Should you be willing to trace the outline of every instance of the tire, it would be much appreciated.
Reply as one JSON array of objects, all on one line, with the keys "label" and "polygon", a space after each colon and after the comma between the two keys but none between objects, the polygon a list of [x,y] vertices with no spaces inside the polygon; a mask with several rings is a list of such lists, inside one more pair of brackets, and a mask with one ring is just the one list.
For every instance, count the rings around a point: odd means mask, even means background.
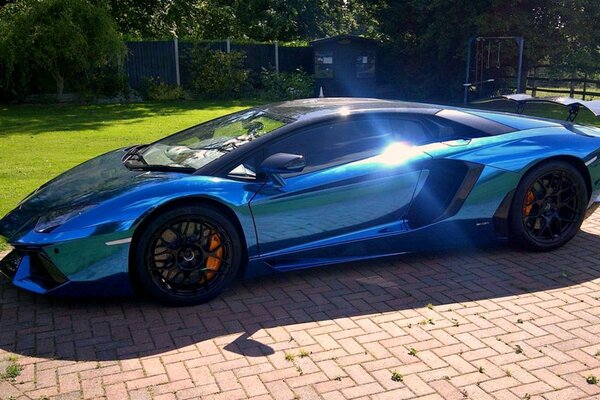
[{"label": "tire", "polygon": [[515,192],[509,216],[511,242],[519,247],[535,251],[549,251],[559,248],[572,239],[579,230],[584,218],[588,200],[587,188],[584,179],[576,168],[570,164],[562,161],[551,161],[534,167],[526,173]]},{"label": "tire", "polygon": [[153,219],[146,225],[136,244],[133,271],[143,291],[164,304],[180,306],[188,306],[206,302],[216,297],[234,281],[242,263],[242,246],[238,231],[230,220],[214,207],[204,205],[179,207],[169,210]]}]

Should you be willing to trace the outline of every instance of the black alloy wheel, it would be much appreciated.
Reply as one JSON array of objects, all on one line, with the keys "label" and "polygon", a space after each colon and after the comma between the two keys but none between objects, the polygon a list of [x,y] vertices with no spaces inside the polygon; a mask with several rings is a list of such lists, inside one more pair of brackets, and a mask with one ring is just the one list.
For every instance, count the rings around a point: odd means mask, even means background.
[{"label": "black alloy wheel", "polygon": [[191,206],[171,210],[151,221],[141,236],[138,244],[135,267],[139,281],[144,289],[154,297],[163,302],[176,305],[191,305],[207,301],[217,296],[232,282],[239,270],[241,259],[241,247],[238,233],[232,223],[217,210],[207,206]]},{"label": "black alloy wheel", "polygon": [[584,217],[588,200],[585,182],[577,169],[570,164],[560,161],[553,161],[535,167],[525,175],[520,185],[516,191],[511,210],[511,226],[513,242],[529,249],[543,251],[555,249],[565,244],[578,232]]}]

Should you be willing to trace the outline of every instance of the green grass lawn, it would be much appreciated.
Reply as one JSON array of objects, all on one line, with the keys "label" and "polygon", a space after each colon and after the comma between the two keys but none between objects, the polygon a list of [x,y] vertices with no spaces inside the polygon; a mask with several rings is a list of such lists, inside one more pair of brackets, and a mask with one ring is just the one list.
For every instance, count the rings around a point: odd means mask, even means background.
[{"label": "green grass lawn", "polygon": [[[565,120],[568,114],[567,108],[560,105],[548,104],[530,103],[525,105],[524,114],[529,115],[560,120]],[[515,112],[515,103],[504,100],[500,100],[481,104],[473,103],[470,107],[513,113]],[[582,124],[600,126],[600,118],[596,118],[588,109],[581,108],[575,123]]]},{"label": "green grass lawn", "polygon": [[[568,87],[554,87],[550,88],[538,87],[536,90],[536,97],[556,97],[554,96],[568,97],[570,88]],[[599,96],[593,96],[588,93],[586,96],[586,100],[594,100]],[[558,93],[551,91],[547,91],[544,89],[559,90],[563,91],[563,93]],[[583,96],[579,94],[574,94],[574,98],[578,99],[582,99]],[[597,88],[589,88],[588,91],[591,92],[598,92]],[[582,91],[584,87],[576,87],[576,91]],[[532,90],[527,90],[526,93],[532,96]]]},{"label": "green grass lawn", "polygon": [[147,143],[201,122],[255,105],[253,102],[213,102],[184,101],[178,102],[94,105],[42,105],[0,106],[0,217],[15,207],[20,200],[45,182],[71,167],[110,150],[138,143]]}]

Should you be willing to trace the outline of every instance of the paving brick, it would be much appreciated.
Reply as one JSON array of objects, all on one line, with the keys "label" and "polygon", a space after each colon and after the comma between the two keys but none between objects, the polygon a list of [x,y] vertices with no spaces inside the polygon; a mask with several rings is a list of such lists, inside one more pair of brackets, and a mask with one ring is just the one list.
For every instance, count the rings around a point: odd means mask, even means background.
[{"label": "paving brick", "polygon": [[258,376],[250,376],[244,377],[239,379],[240,384],[242,385],[246,392],[250,397],[261,395],[268,393],[267,389]]},{"label": "paving brick", "polygon": [[[600,386],[585,383],[587,374],[600,375],[600,358],[595,355],[600,348],[600,239],[600,212],[586,221],[581,232],[568,245],[554,252],[534,255],[504,247],[453,250],[315,269],[236,283],[229,291],[208,304],[179,309],[162,307],[142,299],[101,300],[72,302],[35,297],[0,281],[0,364],[13,355],[24,369],[14,382],[0,381],[0,395],[17,398],[96,399],[149,399],[162,400],[207,399],[306,400],[392,399],[415,398],[430,400],[462,398],[509,400],[524,398],[525,394],[548,400],[600,398]],[[391,380],[394,370],[402,375],[402,381]],[[285,360],[286,351],[296,356],[294,360]],[[416,349],[416,356],[408,355],[410,348]],[[308,356],[299,357],[300,350],[308,352]]]}]

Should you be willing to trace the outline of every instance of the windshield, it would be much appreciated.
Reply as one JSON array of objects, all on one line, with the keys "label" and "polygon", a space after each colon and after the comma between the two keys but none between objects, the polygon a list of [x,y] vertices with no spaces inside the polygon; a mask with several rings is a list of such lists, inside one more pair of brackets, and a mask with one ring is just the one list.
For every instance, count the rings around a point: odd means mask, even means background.
[{"label": "windshield", "polygon": [[277,116],[260,109],[250,109],[204,123],[163,139],[148,146],[139,154],[147,167],[165,167],[198,169],[222,156],[255,139],[275,130],[292,121],[283,117]]}]

